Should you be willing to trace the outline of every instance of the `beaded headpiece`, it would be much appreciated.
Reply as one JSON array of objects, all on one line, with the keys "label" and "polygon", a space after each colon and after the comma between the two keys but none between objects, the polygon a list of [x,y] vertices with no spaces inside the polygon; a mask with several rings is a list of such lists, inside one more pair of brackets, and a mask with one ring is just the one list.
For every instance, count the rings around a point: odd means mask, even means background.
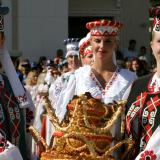
[{"label": "beaded headpiece", "polygon": [[80,42],[79,43],[79,48],[80,54],[85,55],[83,56],[90,54],[92,54],[93,53],[91,44],[90,43],[90,39],[91,35],[90,32],[89,32],[86,37],[82,38]]},{"label": "beaded headpiece", "polygon": [[116,36],[118,32],[122,27],[122,23],[114,21],[109,21],[111,20],[102,19],[104,20],[100,20],[89,22],[86,24],[86,28],[90,30],[92,36]]},{"label": "beaded headpiece", "polygon": [[158,32],[160,32],[160,14],[159,14],[155,17],[154,18],[154,22],[153,31]]},{"label": "beaded headpiece", "polygon": [[79,57],[79,47],[78,46],[79,38],[69,38],[65,40],[64,41],[64,45],[66,45],[67,53],[66,52],[66,57],[68,57],[70,55],[78,55]]}]

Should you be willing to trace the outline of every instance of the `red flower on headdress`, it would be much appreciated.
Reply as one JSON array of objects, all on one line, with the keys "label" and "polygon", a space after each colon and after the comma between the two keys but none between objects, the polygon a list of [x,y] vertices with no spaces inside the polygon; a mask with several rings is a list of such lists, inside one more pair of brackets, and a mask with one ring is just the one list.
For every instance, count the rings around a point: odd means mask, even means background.
[{"label": "red flower on headdress", "polygon": [[157,158],[156,154],[153,154],[155,153],[151,150],[152,151],[148,151],[146,150],[145,152],[141,154],[141,156],[140,160],[146,160],[148,157],[148,160],[156,160]]}]

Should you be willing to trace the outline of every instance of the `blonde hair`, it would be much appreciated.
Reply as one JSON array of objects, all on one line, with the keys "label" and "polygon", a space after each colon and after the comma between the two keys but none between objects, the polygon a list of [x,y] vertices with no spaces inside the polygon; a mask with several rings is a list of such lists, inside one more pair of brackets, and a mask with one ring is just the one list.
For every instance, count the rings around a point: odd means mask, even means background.
[{"label": "blonde hair", "polygon": [[46,75],[47,73],[47,71],[43,72],[41,72],[38,77],[37,84],[39,85],[40,84],[44,84]]}]

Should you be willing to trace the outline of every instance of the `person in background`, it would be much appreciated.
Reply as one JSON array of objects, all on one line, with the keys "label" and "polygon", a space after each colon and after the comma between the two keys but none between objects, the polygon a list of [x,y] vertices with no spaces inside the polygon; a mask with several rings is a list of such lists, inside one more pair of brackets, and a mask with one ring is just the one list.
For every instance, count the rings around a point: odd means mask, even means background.
[{"label": "person in background", "polygon": [[[42,103],[42,100],[44,96],[48,96],[48,91],[49,87],[47,83],[46,84],[45,79],[47,72],[47,70],[43,70],[43,72],[42,72],[38,75],[37,84],[36,82],[36,87],[35,104],[35,114],[33,126],[34,126],[44,139],[45,139],[45,134],[42,133],[45,132],[45,125],[46,121],[45,110]],[[34,160],[38,160],[40,159],[41,149],[34,141],[33,139],[32,144],[32,159]]]},{"label": "person in background", "polygon": [[62,64],[59,69],[62,75],[63,74],[69,72],[68,63],[66,62],[67,63]]},{"label": "person in background", "polygon": [[[79,43],[79,38],[69,38],[64,40],[64,45],[66,45],[66,51],[67,49],[66,56],[65,56],[67,60],[68,68],[69,71],[63,74],[59,77],[58,77],[56,81],[52,84],[51,85],[49,89],[49,100],[50,100],[53,107],[59,97],[60,94],[62,89],[68,82],[70,78],[70,76],[74,74],[75,70],[79,68],[80,66],[79,49],[78,45]],[[47,132],[46,138],[48,143],[49,142],[52,135],[53,128],[51,123],[50,122],[48,118],[47,119],[47,130],[46,128]]]},{"label": "person in background", "polygon": [[136,73],[137,77],[139,77],[149,74],[149,70],[148,72],[147,67],[143,66],[146,65],[142,62],[144,61],[142,61],[137,58],[133,58],[131,61],[131,66],[130,70]]},{"label": "person in background", "polygon": [[125,60],[132,60],[130,59],[138,57],[138,54],[136,50],[136,40],[132,39],[130,41],[129,39],[129,44],[128,48],[126,48],[123,52],[123,56]]},{"label": "person in background", "polygon": [[130,72],[131,70],[131,60],[127,60],[126,62],[125,60],[125,68],[129,70]]},{"label": "person in background", "polygon": [[25,86],[26,90],[30,93],[32,100],[34,103],[35,105],[36,101],[36,98],[38,90],[37,82],[39,73],[38,72],[37,70],[33,69],[31,70],[30,70],[27,76]]},{"label": "person in background", "polygon": [[[131,89],[131,90],[126,107],[126,133],[128,137],[132,138],[135,142],[134,150],[133,151],[131,155],[130,160],[135,159],[133,160],[147,159],[157,160],[160,159],[160,149],[159,145],[160,133],[159,125],[160,115],[160,15],[156,17],[154,17],[154,25],[152,33],[152,39],[150,43],[156,62],[157,67],[156,72],[140,78],[135,81]],[[137,154],[138,156],[136,159]]]},{"label": "person in background", "polygon": [[61,74],[59,70],[58,69],[57,65],[52,61],[51,60],[47,60],[46,63],[45,67],[46,65],[46,71],[47,71],[45,79],[45,81],[50,88],[50,84],[51,86]]},{"label": "person in background", "polygon": [[82,66],[87,65],[92,65],[94,60],[93,57],[92,47],[90,43],[90,40],[89,40],[91,36],[90,37],[90,33],[88,33],[87,36],[82,39],[81,40],[79,43],[79,49],[82,65]]},{"label": "person in background", "polygon": [[67,53],[66,52],[66,57],[68,65],[69,71],[71,73],[73,72],[80,67],[81,63],[80,65],[79,51],[78,42],[79,42],[79,38],[69,38],[65,40],[64,41],[64,45],[66,45]]},{"label": "person in background", "polygon": [[56,56],[54,59],[54,64],[58,65],[57,66],[62,64],[65,59],[64,56],[63,50],[61,49],[57,49]]},{"label": "person in background", "polygon": [[21,81],[25,86],[26,81],[25,83],[28,74],[31,69],[31,67],[30,63],[28,59],[21,59],[19,63],[19,64],[18,68],[17,73],[20,79],[21,80],[23,81]]},{"label": "person in background", "polygon": [[47,59],[45,56],[41,56],[41,58],[40,56],[37,64],[38,69],[39,67],[40,72],[44,72],[45,66]]},{"label": "person in background", "polygon": [[53,104],[56,100],[58,97],[60,93],[62,88],[63,88],[63,86],[67,84],[71,75],[74,74],[75,70],[79,68],[80,66],[79,49],[78,45],[79,43],[79,39],[77,38],[71,38],[64,40],[64,42],[65,46],[66,44],[67,53],[66,51],[66,56],[68,67],[68,69],[69,71],[65,73],[60,77],[57,79],[55,83],[53,83],[53,84],[50,88],[49,92],[49,96],[52,103]]},{"label": "person in background", "polygon": [[150,60],[148,53],[147,55],[147,50],[145,46],[141,46],[140,49],[140,51],[138,57],[140,60],[144,60],[145,61],[150,65],[150,63],[149,58]]},{"label": "person in background", "polygon": [[146,68],[147,70],[148,68],[148,70],[152,68],[152,63],[153,59],[152,61],[153,57],[149,52],[148,54],[147,50],[145,46],[141,46],[140,49],[140,51],[138,57],[144,64]]}]

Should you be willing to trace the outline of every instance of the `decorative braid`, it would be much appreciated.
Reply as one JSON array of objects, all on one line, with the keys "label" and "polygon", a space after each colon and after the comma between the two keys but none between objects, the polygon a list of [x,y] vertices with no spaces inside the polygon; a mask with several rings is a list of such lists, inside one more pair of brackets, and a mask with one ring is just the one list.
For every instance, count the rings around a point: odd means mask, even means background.
[{"label": "decorative braid", "polygon": [[70,122],[68,126],[66,127],[64,127],[60,126],[59,122],[52,107],[48,98],[46,97],[45,96],[44,106],[48,114],[50,120],[52,124],[57,130],[65,132],[71,127],[74,122],[75,124],[74,119],[77,115],[77,111],[79,103],[79,100],[77,100],[77,102],[75,106],[75,111],[74,109],[73,117],[72,117]]},{"label": "decorative braid", "polygon": [[43,138],[44,137],[41,137],[37,130],[32,126],[31,126],[27,129],[29,129],[29,131],[33,137],[36,143],[40,145],[38,146],[41,146],[46,150],[50,149],[49,148],[49,147]]},{"label": "decorative braid", "polygon": [[90,125],[87,117],[86,108],[85,106],[88,105],[88,102],[84,101],[83,109],[84,119],[85,125],[89,128],[93,130],[93,132],[100,133],[106,133],[111,127],[115,122],[120,115],[121,115],[124,105],[126,102],[127,101],[122,101],[117,104],[114,104],[112,108],[118,108],[117,111],[113,112],[114,113],[112,117],[110,117],[112,118],[108,120],[105,127],[103,128],[95,128],[95,129],[92,127]]}]

